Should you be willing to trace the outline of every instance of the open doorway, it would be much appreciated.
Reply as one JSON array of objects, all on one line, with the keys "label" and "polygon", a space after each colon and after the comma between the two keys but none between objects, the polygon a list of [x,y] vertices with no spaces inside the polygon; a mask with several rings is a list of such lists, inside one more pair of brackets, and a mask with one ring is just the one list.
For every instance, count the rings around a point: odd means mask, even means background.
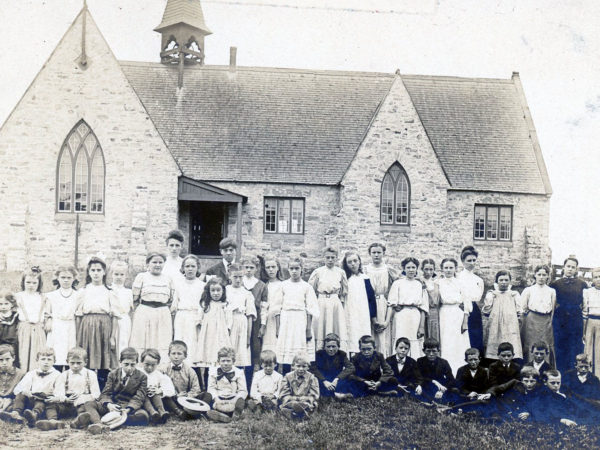
[{"label": "open doorway", "polygon": [[226,204],[218,202],[190,202],[190,249],[191,253],[199,256],[216,256],[220,255],[219,248],[219,243],[222,238],[226,236],[226,217],[227,211]]}]

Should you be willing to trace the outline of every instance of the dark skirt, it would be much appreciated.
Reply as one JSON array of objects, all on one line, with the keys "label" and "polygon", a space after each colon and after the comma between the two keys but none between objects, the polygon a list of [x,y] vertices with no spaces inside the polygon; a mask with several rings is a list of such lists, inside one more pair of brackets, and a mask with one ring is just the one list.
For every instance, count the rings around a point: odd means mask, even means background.
[{"label": "dark skirt", "polygon": [[472,302],[473,309],[469,316],[468,321],[468,330],[470,343],[471,347],[476,348],[480,351],[481,355],[484,355],[484,339],[483,332],[482,317],[480,309],[477,303]]},{"label": "dark skirt", "polygon": [[110,341],[112,330],[112,318],[107,314],[87,314],[82,317],[80,325],[77,330],[77,345],[87,351],[89,364],[87,368],[94,369],[112,369],[118,367],[118,362],[116,352],[116,348],[112,350]]}]

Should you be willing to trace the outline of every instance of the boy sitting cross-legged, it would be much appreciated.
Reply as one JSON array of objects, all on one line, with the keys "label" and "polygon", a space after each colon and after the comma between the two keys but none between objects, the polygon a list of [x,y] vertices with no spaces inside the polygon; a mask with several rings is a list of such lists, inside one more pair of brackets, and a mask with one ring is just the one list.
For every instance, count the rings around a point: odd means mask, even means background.
[{"label": "boy sitting cross-legged", "polygon": [[250,410],[254,412],[260,407],[263,410],[272,410],[276,409],[280,386],[283,376],[274,370],[277,363],[276,352],[269,350],[265,350],[260,353],[260,361],[262,369],[254,374],[250,392],[250,397],[247,402]]},{"label": "boy sitting cross-legged", "polygon": [[347,379],[354,372],[354,367],[348,358],[345,352],[339,349],[340,345],[340,339],[338,335],[334,333],[329,333],[324,338],[324,349],[316,351],[315,360],[311,365],[310,371],[316,376],[319,382],[319,389],[321,397],[333,397],[342,398],[347,395],[344,391],[343,385],[347,383]]},{"label": "boy sitting cross-legged", "polygon": [[12,406],[14,398],[13,390],[25,374],[25,372],[14,366],[15,356],[15,350],[12,344],[2,344],[0,347],[0,414],[10,410]]},{"label": "boy sitting cross-legged", "polygon": [[46,418],[50,420],[57,420],[56,410],[51,408],[47,410],[47,406],[56,399],[53,397],[55,381],[60,374],[53,366],[55,359],[55,353],[53,349],[48,347],[41,350],[37,353],[37,360],[38,368],[27,372],[18,384],[14,388],[15,399],[10,413],[0,413],[0,418],[18,423],[22,423],[26,420],[29,426],[33,427],[46,411]]},{"label": "boy sitting cross-legged", "polygon": [[498,361],[493,362],[489,367],[489,376],[490,388],[488,392],[495,396],[499,396],[514,386],[518,381],[521,368],[518,364],[513,361],[514,355],[514,348],[512,344],[508,342],[503,342],[498,345],[497,355],[498,353]]},{"label": "boy sitting cross-legged", "polygon": [[169,346],[169,357],[170,361],[159,369],[170,378],[175,388],[176,396],[172,397],[164,397],[163,400],[166,410],[181,420],[188,420],[194,418],[185,412],[177,403],[177,397],[185,397],[200,398],[204,400],[201,393],[201,389],[197,373],[185,362],[188,350],[186,343],[179,340],[173,340]]},{"label": "boy sitting cross-legged", "polygon": [[280,408],[281,412],[289,419],[301,419],[306,417],[317,407],[319,395],[319,384],[317,378],[308,371],[309,365],[309,357],[307,353],[300,352],[294,356],[292,363],[292,371],[285,375],[282,380],[279,394]]},{"label": "boy sitting cross-legged", "polygon": [[399,395],[403,395],[403,393],[413,393],[419,397],[422,393],[422,386],[424,380],[419,370],[415,360],[408,356],[410,349],[410,340],[405,337],[401,337],[396,340],[395,346],[396,354],[387,358],[386,361],[391,368],[398,383]]},{"label": "boy sitting cross-legged", "polygon": [[579,401],[583,402],[582,407],[586,403],[595,408],[600,408],[600,381],[591,371],[591,365],[587,354],[583,353],[576,356],[575,368],[566,372],[563,379],[563,384],[565,388],[565,392]]},{"label": "boy sitting cross-legged", "polygon": [[111,411],[126,412],[127,416],[126,424],[143,426],[149,424],[149,415],[142,409],[147,393],[147,378],[136,366],[140,355],[134,348],[128,347],[121,352],[120,359],[120,367],[110,372],[105,386],[98,401],[93,404],[89,411],[91,423],[87,429],[94,435],[108,430],[107,426],[101,423],[101,417]]},{"label": "boy sitting cross-legged", "polygon": [[423,345],[423,350],[426,356],[422,357],[417,360],[417,365],[424,380],[423,389],[424,394],[428,399],[446,403],[456,400],[455,389],[456,382],[448,361],[439,357],[440,345],[438,341],[431,338],[426,338]]},{"label": "boy sitting cross-legged", "polygon": [[355,354],[351,360],[354,367],[354,371],[348,378],[347,390],[355,397],[362,397],[370,395],[397,395],[397,390],[398,382],[393,375],[393,371],[385,359],[383,355],[375,350],[376,345],[375,340],[372,336],[366,335],[359,338],[359,347],[360,353]]},{"label": "boy sitting cross-legged", "polygon": [[[55,410],[52,414],[60,417],[77,416],[71,423],[72,428],[80,429],[86,427],[90,424],[91,417],[89,411],[100,395],[100,391],[97,376],[95,372],[86,368],[87,354],[83,348],[75,347],[68,351],[66,359],[69,369],[59,375],[56,381],[54,389],[54,396],[58,402],[49,404],[47,408],[47,416],[50,409]],[[62,423],[55,420],[39,420],[36,425],[40,430],[50,430],[64,427]]]},{"label": "boy sitting cross-legged", "polygon": [[245,406],[245,400],[248,395],[244,370],[234,366],[235,360],[235,350],[230,347],[223,347],[217,352],[219,368],[210,367],[209,372],[208,381],[207,400],[212,403],[212,409],[207,412],[207,417],[214,421],[226,423],[230,422],[232,418],[239,418],[241,415]]}]

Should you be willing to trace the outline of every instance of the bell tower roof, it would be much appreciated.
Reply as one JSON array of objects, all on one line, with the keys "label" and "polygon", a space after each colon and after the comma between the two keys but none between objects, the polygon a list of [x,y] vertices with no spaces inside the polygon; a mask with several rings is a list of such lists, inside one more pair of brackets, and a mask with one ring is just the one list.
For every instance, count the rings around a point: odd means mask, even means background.
[{"label": "bell tower roof", "polygon": [[208,35],[212,33],[205,23],[204,17],[201,5],[199,0],[168,0],[160,25],[153,30],[160,33],[164,30],[175,25],[184,24],[199,30],[204,35]]}]

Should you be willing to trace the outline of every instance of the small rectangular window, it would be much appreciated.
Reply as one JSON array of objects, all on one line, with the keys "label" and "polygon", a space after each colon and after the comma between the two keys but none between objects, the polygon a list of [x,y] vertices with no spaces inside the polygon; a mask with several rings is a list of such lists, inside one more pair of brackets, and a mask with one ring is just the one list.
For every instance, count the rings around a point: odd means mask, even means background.
[{"label": "small rectangular window", "polygon": [[265,197],[264,202],[264,233],[292,234],[304,234],[304,213],[305,199],[298,198]]},{"label": "small rectangular window", "polygon": [[512,230],[513,206],[483,205],[475,205],[474,214],[474,223],[473,227],[475,240],[508,241],[512,241]]}]

